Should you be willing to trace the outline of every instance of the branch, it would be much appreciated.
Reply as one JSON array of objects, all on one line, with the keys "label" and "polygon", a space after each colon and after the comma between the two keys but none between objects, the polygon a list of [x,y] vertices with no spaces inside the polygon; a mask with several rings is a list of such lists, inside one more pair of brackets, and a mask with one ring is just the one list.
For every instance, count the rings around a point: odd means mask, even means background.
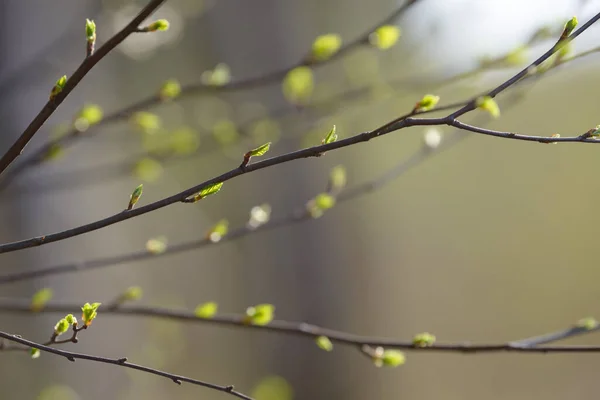
[{"label": "branch", "polygon": [[[319,67],[338,59],[342,56],[368,43],[369,36],[379,27],[394,21],[419,0],[408,0],[380,22],[372,27],[354,40],[341,47],[337,52],[327,59],[319,60],[306,56],[292,66],[257,77],[233,82],[220,86],[210,86],[203,83],[199,83],[183,86],[179,95],[175,100],[198,94],[211,94],[252,89],[281,81],[292,69],[302,66]],[[59,144],[64,147],[82,137],[77,129],[73,129],[58,140],[48,142],[33,153],[20,164],[14,168],[10,174],[6,174],[5,180],[10,181],[20,173],[43,160],[44,155],[55,145]],[[104,125],[121,121],[128,119],[135,112],[161,104],[164,100],[159,93],[141,100],[123,109],[117,111],[105,117],[86,132],[86,137],[91,137],[96,129]],[[127,35],[137,30],[139,23],[134,26],[131,22],[120,34],[127,30]],[[72,91],[71,81],[75,78],[75,74],[66,84]],[[52,112],[38,124],[36,131]],[[114,47],[127,36],[117,42],[111,47]],[[148,7],[154,3],[163,3],[155,0]],[[80,68],[81,70],[86,63],[85,61]],[[101,53],[102,48],[96,52]],[[65,97],[60,97],[61,102]],[[5,188],[4,183],[0,188]],[[25,146],[25,142],[19,151]],[[1,168],[0,173],[5,169]],[[104,47],[109,45],[110,41]],[[14,160],[15,156],[10,161]],[[84,73],[79,79],[83,77]]]},{"label": "branch", "polygon": [[49,353],[64,357],[70,361],[75,362],[76,358],[101,363],[115,365],[140,371],[159,376],[165,377],[178,384],[185,382],[230,394],[235,397],[247,400],[253,399],[239,392],[235,391],[233,386],[222,386],[170,373],[144,366],[128,362],[126,358],[122,358],[114,359],[67,351],[58,349],[30,341],[16,335],[13,335],[0,331],[0,337],[8,341],[17,343]]},{"label": "branch", "polygon": [[166,0],[151,0],[128,25],[110,39],[92,55],[88,51],[88,55],[77,69],[66,82],[59,93],[51,97],[46,104],[25,130],[4,155],[0,159],[0,174],[2,174],[8,167],[22,152],[24,148],[47,120],[70,93],[93,67],[113,49],[130,35],[136,31],[141,23],[160,6]]},{"label": "branch", "polygon": [[[302,322],[296,322],[281,320],[273,320],[267,325],[256,325],[248,324],[246,315],[217,315],[208,319],[196,317],[192,312],[181,310],[175,310],[156,307],[122,305],[117,308],[103,311],[103,314],[152,318],[156,318],[187,323],[208,324],[235,327],[243,329],[255,329],[260,331],[307,337],[315,339],[321,336],[327,337],[331,342],[354,347],[368,346],[418,351],[425,351],[459,353],[492,353],[505,352],[528,353],[600,353],[600,346],[558,345],[549,346],[544,344],[598,331],[600,328],[597,324],[593,327],[577,326],[538,337],[533,337],[505,343],[489,344],[472,344],[468,342],[454,343],[436,343],[426,346],[419,346],[410,341],[402,341],[394,339],[356,335],[351,333],[326,328]],[[0,301],[0,312],[33,314],[29,302],[11,299]],[[49,313],[66,313],[79,308],[76,304],[47,303],[40,312]]]},{"label": "branch", "polygon": [[[364,132],[348,138],[292,152],[251,164],[241,168],[236,168],[188,189],[144,206],[135,209],[127,210],[106,218],[85,225],[55,233],[0,245],[0,253],[5,253],[43,245],[81,235],[163,208],[178,202],[187,203],[192,202],[190,198],[209,186],[221,184],[241,175],[303,158],[319,157],[326,152],[369,141],[395,131],[414,126],[427,126],[442,125],[455,126],[465,130],[468,125],[458,122],[455,118],[476,108],[477,98],[470,101],[461,109],[445,117],[425,119],[412,117],[414,111],[398,118],[372,131]],[[589,137],[591,131],[577,137],[569,137],[561,138],[549,137],[544,140],[537,136],[520,135],[509,133],[482,130],[476,133],[490,134],[494,136],[549,143],[564,142],[600,143],[599,141]],[[491,98],[510,86],[514,85],[530,71],[529,67],[519,73],[488,93]],[[600,12],[580,29],[562,41],[569,41],[580,34],[592,25],[596,20],[600,19]],[[561,47],[554,45],[551,49],[531,64],[531,66],[538,66]]]}]

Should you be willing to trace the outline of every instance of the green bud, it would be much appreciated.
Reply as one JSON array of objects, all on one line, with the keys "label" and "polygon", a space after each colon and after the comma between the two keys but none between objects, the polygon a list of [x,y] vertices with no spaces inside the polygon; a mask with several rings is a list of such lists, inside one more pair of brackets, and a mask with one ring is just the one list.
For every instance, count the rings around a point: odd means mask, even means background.
[{"label": "green bud", "polygon": [[440,99],[440,97],[435,95],[427,94],[415,105],[414,110],[415,111],[428,111],[434,108],[438,103]]},{"label": "green bud", "polygon": [[162,86],[160,90],[160,97],[164,100],[174,99],[174,98],[178,97],[181,92],[181,86],[177,80],[172,79],[166,81]]},{"label": "green bud", "polygon": [[65,86],[67,81],[67,77],[68,76],[64,75],[60,78],[59,78],[54,86],[51,91],[50,98],[50,100],[54,99],[59,93],[61,93]]},{"label": "green bud", "polygon": [[141,111],[136,113],[132,116],[131,120],[134,126],[139,129],[142,133],[152,134],[156,133],[161,127],[161,122],[160,118],[156,115],[145,111]]},{"label": "green bud", "polygon": [[323,211],[327,210],[331,208],[335,205],[336,201],[335,197],[327,193],[321,193],[315,197],[315,204],[319,209]]},{"label": "green bud", "polygon": [[403,352],[396,350],[385,350],[382,355],[381,359],[383,366],[395,367],[405,364],[406,358]]},{"label": "green bud", "polygon": [[317,37],[312,46],[312,56],[313,60],[320,62],[324,61],[330,58],[341,48],[342,44],[342,40],[339,34],[327,34]]},{"label": "green bud", "polygon": [[274,312],[275,308],[272,304],[261,304],[251,307],[246,310],[246,317],[245,322],[255,325],[259,325],[263,326],[269,324],[272,320],[274,316]]},{"label": "green bud", "polygon": [[484,96],[476,99],[476,107],[486,111],[493,117],[497,119],[500,115],[500,110],[498,105],[494,99],[489,96]]},{"label": "green bud", "polygon": [[329,352],[333,350],[333,344],[329,338],[325,336],[318,336],[315,340],[316,343],[318,347],[325,351]]},{"label": "green bud", "polygon": [[591,330],[595,329],[599,326],[599,322],[592,317],[588,317],[582,319],[577,322],[576,326],[587,330]]},{"label": "green bud", "polygon": [[30,356],[32,359],[36,359],[40,357],[41,353],[39,349],[35,348],[30,348]]},{"label": "green bud", "polygon": [[561,39],[563,39],[569,36],[573,31],[578,24],[578,20],[576,16],[575,16],[565,23],[562,35],[561,34]]},{"label": "green bud", "polygon": [[159,19],[149,24],[149,25],[142,29],[142,30],[146,32],[165,31],[169,29],[169,24],[168,20],[164,19]]},{"label": "green bud", "polygon": [[96,26],[94,21],[89,19],[86,19],[86,28],[85,26],[86,32],[86,36],[88,43],[95,42],[96,38]]},{"label": "green bud", "polygon": [[413,339],[413,344],[417,347],[427,347],[432,346],[435,342],[436,338],[434,335],[424,332],[426,333],[421,333],[416,335]]},{"label": "green bud", "polygon": [[373,45],[377,47],[382,50],[388,49],[395,45],[399,38],[401,34],[401,30],[397,26],[391,25],[385,25],[380,27],[374,32],[369,35],[369,42]]},{"label": "green bud", "polygon": [[67,322],[71,325],[77,324],[77,319],[72,315],[74,314],[68,314],[65,318]]},{"label": "green bud", "polygon": [[208,302],[203,304],[199,305],[195,308],[194,315],[199,318],[208,319],[212,318],[217,313],[218,309],[218,304],[215,302]]},{"label": "green bud", "polygon": [[54,332],[56,336],[58,336],[64,333],[68,330],[70,325],[68,321],[64,318],[60,320],[59,320],[55,326],[54,328]]},{"label": "green bud", "polygon": [[139,186],[135,188],[130,197],[129,203],[127,209],[128,210],[132,210],[139,200],[143,192],[143,184],[140,184]]}]

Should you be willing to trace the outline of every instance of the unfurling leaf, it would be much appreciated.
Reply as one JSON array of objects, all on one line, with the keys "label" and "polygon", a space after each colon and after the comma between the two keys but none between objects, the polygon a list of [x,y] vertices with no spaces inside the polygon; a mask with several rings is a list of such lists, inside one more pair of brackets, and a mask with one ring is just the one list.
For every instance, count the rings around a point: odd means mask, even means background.
[{"label": "unfurling leaf", "polygon": [[336,133],[336,125],[333,125],[332,129],[330,130],[326,136],[322,141],[322,144],[327,144],[332,143],[336,141],[338,137]]},{"label": "unfurling leaf", "polygon": [[270,148],[271,142],[267,143],[262,145],[246,153],[245,154],[241,165],[239,166],[242,167],[242,168],[246,166],[252,157],[262,156],[268,152]]},{"label": "unfurling leaf", "polygon": [[222,219],[213,226],[209,232],[207,236],[211,242],[216,243],[218,242],[227,234],[228,230],[228,222],[226,219]]},{"label": "unfurling leaf", "polygon": [[377,47],[382,50],[388,49],[395,45],[399,38],[401,34],[401,30],[397,26],[391,25],[385,25],[380,27],[375,31],[369,35],[369,42],[373,45]]},{"label": "unfurling leaf", "polygon": [[97,316],[97,309],[102,304],[98,302],[90,304],[91,303],[85,303],[83,307],[81,308],[82,310],[82,321],[84,322],[85,326],[89,326]]},{"label": "unfurling leaf", "polygon": [[274,312],[275,308],[272,304],[260,304],[252,307],[249,307],[246,311],[246,315],[245,322],[250,324],[263,326],[269,324],[272,320],[274,316]]},{"label": "unfurling leaf", "polygon": [[86,19],[86,28],[85,26],[86,32],[86,38],[88,42],[92,42],[96,40],[96,25],[94,21],[89,19]]},{"label": "unfurling leaf", "polygon": [[196,202],[210,195],[216,194],[216,193],[220,191],[223,185],[223,182],[208,184],[205,188],[201,189],[201,191],[193,197],[193,201],[191,202]]},{"label": "unfurling leaf", "polygon": [[32,297],[31,304],[30,306],[32,311],[37,312],[41,311],[45,306],[49,302],[53,296],[53,290],[49,288],[43,288],[35,293]]},{"label": "unfurling leaf", "polygon": [[167,249],[167,239],[164,235],[159,237],[149,239],[146,243],[146,249],[149,253],[154,254],[160,254],[164,253]]},{"label": "unfurling leaf", "polygon": [[420,111],[428,111],[433,109],[438,103],[440,99],[440,97],[435,95],[430,94],[426,94],[415,106],[413,112]]},{"label": "unfurling leaf", "polygon": [[433,335],[429,333],[425,332],[426,333],[421,333],[416,335],[413,339],[413,344],[417,347],[427,347],[431,346],[435,343],[436,337]]},{"label": "unfurling leaf", "polygon": [[66,318],[62,318],[64,319],[59,320],[55,326],[54,329],[54,333],[57,337],[58,336],[64,333],[69,329],[70,325]]},{"label": "unfurling leaf", "polygon": [[561,35],[561,39],[563,39],[569,36],[573,31],[578,24],[578,20],[576,16],[575,16],[570,19],[570,20],[566,22],[562,33]]},{"label": "unfurling leaf", "polygon": [[282,86],[283,94],[288,101],[294,104],[304,104],[308,102],[314,90],[314,79],[312,70],[306,66],[300,66],[289,71],[284,78]]},{"label": "unfurling leaf", "polygon": [[342,40],[339,34],[325,34],[317,37],[312,46],[312,59],[316,61],[321,62],[326,60],[330,58],[341,48],[342,44]]},{"label": "unfurling leaf", "polygon": [[72,315],[74,314],[68,314],[65,318],[67,322],[71,325],[77,324],[77,319]]},{"label": "unfurling leaf", "polygon": [[147,32],[164,31],[168,30],[170,25],[167,19],[160,19],[151,23],[147,26],[146,27],[141,29],[142,31]]},{"label": "unfurling leaf", "polygon": [[51,91],[50,98],[50,100],[54,99],[64,88],[66,84],[67,80],[67,76],[63,75],[62,77],[58,79]]},{"label": "unfurling leaf", "polygon": [[30,348],[30,356],[32,359],[36,359],[40,357],[41,353],[39,349],[35,348]]},{"label": "unfurling leaf", "polygon": [[143,190],[143,184],[140,184],[139,186],[135,188],[130,197],[129,203],[127,209],[128,210],[132,210],[139,200],[142,194]]},{"label": "unfurling leaf", "polygon": [[217,313],[218,309],[218,304],[215,302],[208,302],[197,306],[194,311],[194,315],[199,318],[208,319],[212,318]]},{"label": "unfurling leaf", "polygon": [[476,106],[481,109],[487,111],[492,117],[497,118],[500,116],[500,110],[498,105],[492,97],[488,96],[484,96],[476,99]]},{"label": "unfurling leaf", "polygon": [[329,352],[333,350],[333,344],[330,339],[326,336],[318,336],[315,340],[316,343],[318,347],[325,351]]}]

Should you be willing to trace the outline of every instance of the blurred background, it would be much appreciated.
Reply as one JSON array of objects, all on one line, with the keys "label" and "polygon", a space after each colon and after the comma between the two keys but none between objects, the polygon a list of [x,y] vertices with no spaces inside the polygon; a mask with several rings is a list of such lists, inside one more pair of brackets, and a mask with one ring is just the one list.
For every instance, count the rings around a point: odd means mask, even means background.
[{"label": "blurred background", "polygon": [[[41,288],[53,288],[54,300],[73,303],[108,302],[132,285],[144,288],[143,304],[192,310],[198,304],[215,300],[223,313],[243,313],[251,304],[274,303],[278,319],[302,321],[349,332],[410,340],[417,332],[433,332],[440,342],[503,342],[563,329],[583,317],[598,315],[599,256],[596,249],[599,157],[595,146],[579,144],[542,145],[467,134],[466,140],[426,161],[373,194],[338,205],[317,219],[194,251],[75,274],[60,275],[0,287],[0,297],[28,299]],[[191,96],[150,109],[161,121],[154,135],[141,131],[129,121],[107,125],[65,150],[64,154],[25,172],[0,193],[0,241],[4,243],[78,226],[122,211],[136,185],[144,183],[143,205],[170,195],[238,166],[243,152],[271,140],[270,157],[319,143],[334,123],[341,139],[371,129],[409,111],[425,93],[436,93],[446,103],[467,99],[499,84],[519,70],[512,64],[449,81],[452,77],[481,67],[481,61],[511,53],[543,27],[560,32],[565,21],[577,14],[581,25],[600,10],[600,1],[420,0],[395,22],[403,32],[396,46],[384,51],[366,44],[315,70],[315,89],[306,107],[290,104],[282,94],[281,81],[241,91]],[[102,315],[102,307],[97,320],[69,350],[113,357],[220,384],[235,384],[235,388],[260,400],[289,399],[561,399],[595,394],[600,360],[596,355],[453,354],[409,352],[404,367],[380,370],[352,347],[335,346],[333,353],[322,352],[311,339],[246,329]],[[235,81],[257,77],[295,65],[308,53],[316,36],[338,32],[346,43],[358,38],[399,7],[398,1],[169,0],[154,15],[171,21],[169,31],[132,36],[90,71],[24,151],[26,155],[64,131],[83,104],[98,104],[107,115],[155,93],[167,79],[176,79],[183,85],[201,82],[203,73],[224,62]],[[415,127],[317,158],[295,161],[228,181],[219,195],[195,204],[179,204],[78,237],[37,248],[2,255],[2,274],[142,250],[149,238],[165,236],[172,245],[204,236],[214,223],[227,217],[231,228],[245,225],[252,207],[268,202],[274,217],[288,214],[325,190],[331,167],[345,165],[350,187],[376,178],[422,148],[425,128]],[[6,150],[43,106],[55,79],[76,69],[85,53],[84,19],[95,19],[99,45],[127,23],[147,1],[1,1],[0,7],[0,116],[3,127],[0,144]],[[22,352],[0,353],[0,399],[223,399],[225,394],[129,370],[81,361],[74,363],[46,354],[34,361]],[[499,96],[503,117],[490,123],[478,110],[462,118],[496,129],[538,135],[578,135],[600,124],[597,97],[599,57],[591,55],[550,71],[541,78],[514,88],[524,97]],[[0,328],[38,342],[46,341],[61,314],[0,314]],[[149,157],[146,153],[173,136],[181,139],[183,150],[175,157]],[[572,44],[573,55],[595,47],[600,29],[591,28]],[[531,62],[553,44],[542,40],[519,54]],[[567,343],[600,344],[593,333]],[[440,127],[443,142],[452,130]]]}]

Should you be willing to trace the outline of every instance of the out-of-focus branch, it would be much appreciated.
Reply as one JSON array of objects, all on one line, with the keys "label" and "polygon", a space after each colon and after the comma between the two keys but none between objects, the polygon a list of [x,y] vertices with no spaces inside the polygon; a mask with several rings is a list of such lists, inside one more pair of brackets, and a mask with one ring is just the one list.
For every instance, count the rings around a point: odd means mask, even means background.
[{"label": "out-of-focus branch", "polygon": [[24,148],[47,120],[70,93],[93,67],[109,53],[113,49],[130,35],[138,30],[140,24],[158,8],[165,0],[152,0],[147,4],[129,24],[116,34],[94,53],[88,51],[87,56],[71,77],[60,84],[57,83],[58,89],[51,96],[46,104],[20,136],[0,159],[0,174],[2,174],[9,166],[22,152]]}]

